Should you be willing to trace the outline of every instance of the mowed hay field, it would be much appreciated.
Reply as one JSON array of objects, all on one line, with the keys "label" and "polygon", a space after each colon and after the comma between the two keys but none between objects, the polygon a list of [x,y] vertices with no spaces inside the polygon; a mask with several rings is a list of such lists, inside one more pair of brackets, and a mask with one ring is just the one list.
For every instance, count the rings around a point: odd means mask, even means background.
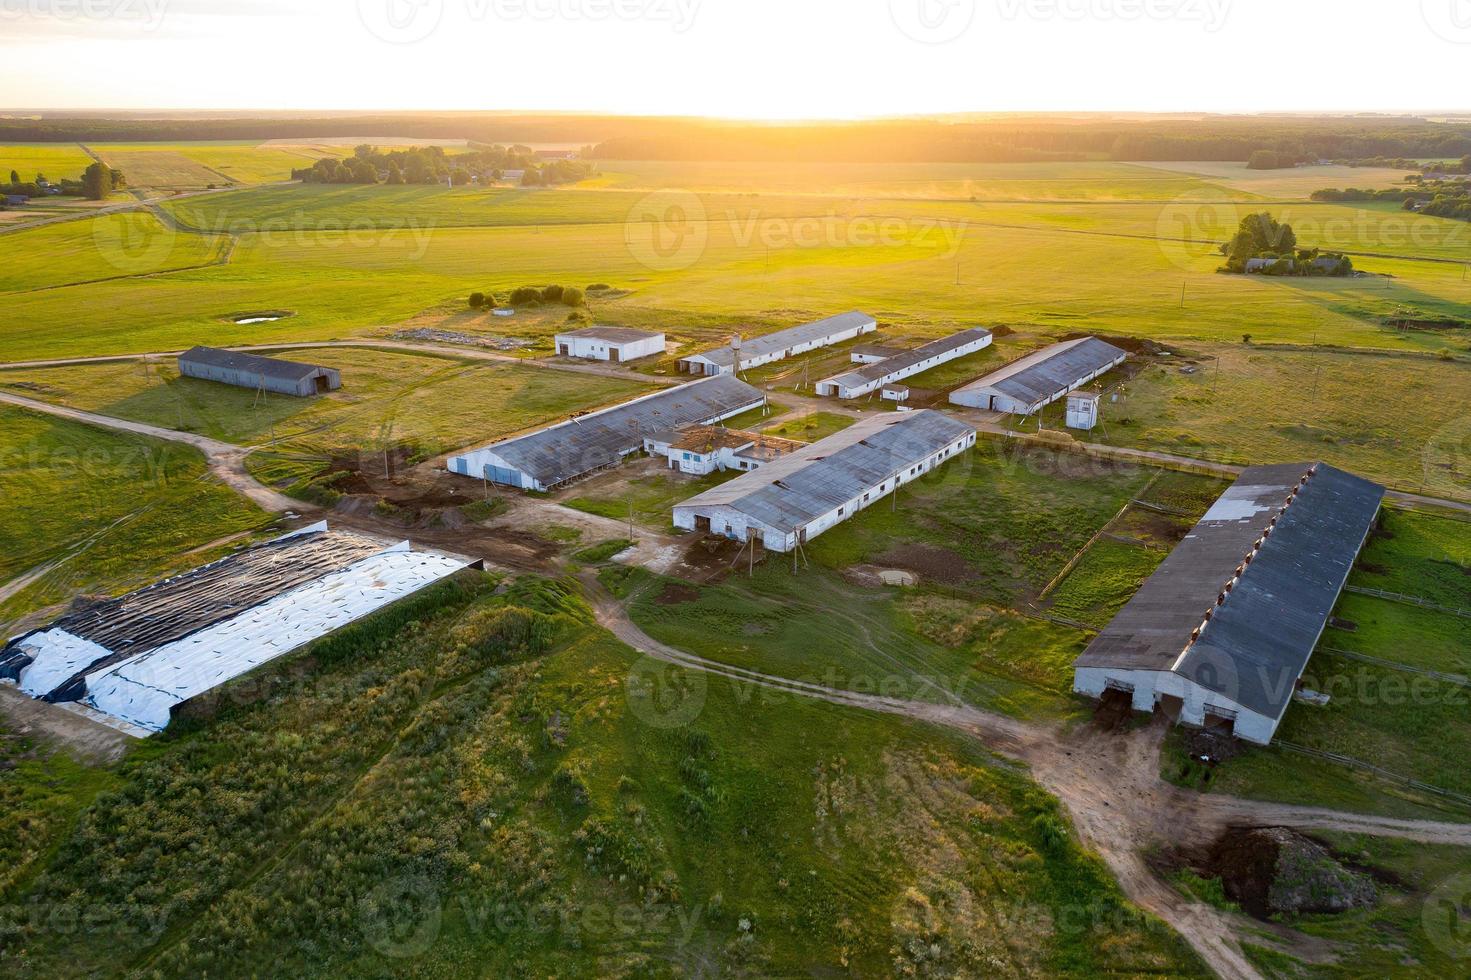
[{"label": "mowed hay field", "polygon": [[316,158],[288,150],[263,146],[249,142],[201,142],[171,143],[105,143],[88,145],[109,165],[124,172],[130,186],[181,190],[233,183],[248,185],[290,180],[291,169],[309,166]]},{"label": "mowed hay field", "polygon": [[146,583],[164,571],[202,563],[213,555],[188,554],[217,540],[258,529],[270,519],[213,477],[200,454],[189,448],[100,430],[0,405],[0,599],[0,624],[14,624],[17,617],[95,590],[120,591]]}]

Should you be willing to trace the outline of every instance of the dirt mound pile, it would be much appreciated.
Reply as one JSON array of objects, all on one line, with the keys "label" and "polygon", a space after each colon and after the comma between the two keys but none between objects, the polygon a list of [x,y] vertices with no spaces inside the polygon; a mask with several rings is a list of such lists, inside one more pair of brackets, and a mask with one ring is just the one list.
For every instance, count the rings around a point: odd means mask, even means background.
[{"label": "dirt mound pile", "polygon": [[1263,919],[1274,913],[1336,913],[1374,905],[1379,895],[1373,879],[1342,866],[1325,847],[1289,829],[1274,827],[1231,830],[1216,843],[1210,855],[1211,872],[1220,877],[1226,895],[1253,915]]}]

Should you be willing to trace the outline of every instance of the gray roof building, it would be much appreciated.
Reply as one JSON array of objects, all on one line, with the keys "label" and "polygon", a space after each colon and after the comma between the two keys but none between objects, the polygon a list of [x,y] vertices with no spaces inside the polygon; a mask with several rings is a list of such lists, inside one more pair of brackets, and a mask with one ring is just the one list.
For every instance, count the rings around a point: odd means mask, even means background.
[{"label": "gray roof building", "polygon": [[248,353],[202,346],[196,346],[178,357],[179,372],[185,376],[243,387],[303,397],[341,387],[340,372],[332,368],[284,360]]},{"label": "gray roof building", "polygon": [[984,328],[971,328],[925,344],[921,346],[820,381],[815,387],[818,394],[847,398],[860,396],[890,383],[916,374],[949,360],[983,349],[992,342],[992,332]]},{"label": "gray roof building", "polygon": [[1129,355],[1122,349],[1092,336],[1053,345],[1020,358],[952,392],[949,397],[951,404],[1021,414],[1031,414],[1125,361]]},{"label": "gray roof building", "polygon": [[973,444],[975,429],[941,412],[925,411],[877,414],[860,420],[850,427],[676,505],[674,511],[675,525],[693,530],[705,524],[719,533],[760,534],[769,549],[785,551],[816,535]]},{"label": "gray roof building", "polygon": [[730,375],[721,375],[662,390],[622,404],[574,418],[534,432],[450,457],[446,464],[450,472],[521,488],[543,491],[615,463],[641,447],[644,435],[692,424],[711,424],[760,406],[766,400],[762,392]]},{"label": "gray roof building", "polygon": [[1108,688],[1133,691],[1135,708],[1150,710],[1165,695],[1182,699],[1186,723],[1204,724],[1206,716],[1233,723],[1237,736],[1263,744],[1270,742],[1377,515],[1384,488],[1323,463],[1292,463],[1247,468],[1075,662],[1075,689],[1097,696]]},{"label": "gray roof building", "polygon": [[649,331],[617,326],[593,326],[576,330],[559,332],[557,336],[600,340],[618,344],[629,343],[657,338],[662,342],[664,334],[660,332]]},{"label": "gray roof building", "polygon": [[[832,316],[742,341],[739,356],[743,368],[783,359],[792,355],[843,341],[877,329],[877,321],[869,315],[855,311]],[[727,372],[734,369],[737,353],[734,347],[728,345],[680,359],[681,369],[701,373]]]}]

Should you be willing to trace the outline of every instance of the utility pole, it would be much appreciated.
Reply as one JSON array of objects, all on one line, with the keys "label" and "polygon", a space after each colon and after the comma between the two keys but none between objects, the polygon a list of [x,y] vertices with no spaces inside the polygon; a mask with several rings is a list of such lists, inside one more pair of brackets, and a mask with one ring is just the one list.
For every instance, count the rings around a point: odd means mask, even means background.
[{"label": "utility pole", "polygon": [[1185,300],[1187,280],[1182,280],[1182,285],[1180,303],[1180,307],[1183,309],[1185,305]]}]

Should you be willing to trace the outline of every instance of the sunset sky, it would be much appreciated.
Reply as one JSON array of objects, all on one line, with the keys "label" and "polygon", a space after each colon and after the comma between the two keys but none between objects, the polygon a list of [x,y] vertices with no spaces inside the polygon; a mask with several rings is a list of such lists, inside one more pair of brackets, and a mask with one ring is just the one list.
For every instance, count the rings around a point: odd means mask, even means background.
[{"label": "sunset sky", "polygon": [[933,112],[1016,110],[1471,110],[1471,0],[741,0],[0,0],[0,104],[7,108],[551,109],[768,118],[858,117]]}]

